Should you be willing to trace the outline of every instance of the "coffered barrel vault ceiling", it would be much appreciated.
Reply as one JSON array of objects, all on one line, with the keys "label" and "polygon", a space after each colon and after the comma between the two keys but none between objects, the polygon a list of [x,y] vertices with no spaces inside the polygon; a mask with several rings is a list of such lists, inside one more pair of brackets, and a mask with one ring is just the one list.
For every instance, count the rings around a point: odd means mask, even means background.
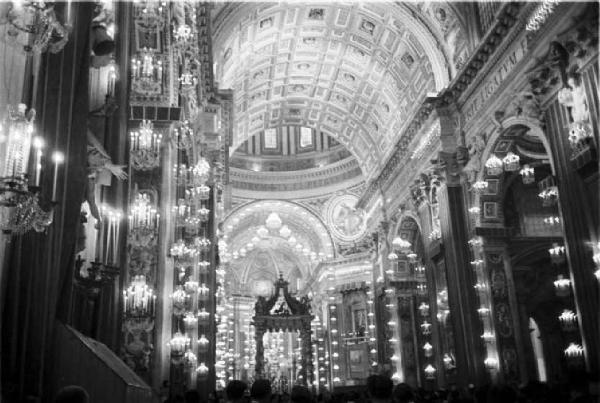
[{"label": "coffered barrel vault ceiling", "polygon": [[357,3],[303,4],[299,3],[230,3],[216,9],[213,20],[216,75],[220,88],[233,88],[235,96],[235,122],[232,152],[248,138],[269,128],[294,125],[311,127],[336,139],[356,157],[367,180],[378,171],[424,97],[443,88],[448,83],[450,68],[434,27],[428,25],[425,11],[417,6],[408,4],[386,3],[365,4]]}]

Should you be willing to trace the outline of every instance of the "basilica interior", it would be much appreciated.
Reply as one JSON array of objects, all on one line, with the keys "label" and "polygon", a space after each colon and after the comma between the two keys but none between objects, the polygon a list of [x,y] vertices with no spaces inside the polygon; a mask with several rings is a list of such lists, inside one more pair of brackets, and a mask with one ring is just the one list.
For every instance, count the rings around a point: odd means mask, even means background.
[{"label": "basilica interior", "polygon": [[93,402],[162,402],[193,389],[210,402],[233,380],[269,379],[275,393],[288,393],[295,384],[320,394],[360,390],[374,373],[425,391],[499,384],[518,386],[533,381],[567,386],[574,376],[587,379],[591,391],[599,391],[599,285],[600,279],[599,186],[598,3],[545,0],[534,2],[368,2],[216,2],[146,0],[81,2],[0,1],[0,395],[5,402],[48,402],[65,385],[82,385]]}]

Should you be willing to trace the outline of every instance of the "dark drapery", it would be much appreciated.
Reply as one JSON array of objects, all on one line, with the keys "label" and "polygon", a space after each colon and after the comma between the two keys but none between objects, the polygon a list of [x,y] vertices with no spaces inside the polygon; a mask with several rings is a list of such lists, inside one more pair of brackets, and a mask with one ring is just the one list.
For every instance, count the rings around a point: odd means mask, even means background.
[{"label": "dark drapery", "polygon": [[[43,162],[43,172],[41,201],[47,203],[51,195],[53,167],[50,155],[53,150],[59,150],[65,153],[65,162],[59,170],[57,204],[54,211],[54,222],[45,233],[28,233],[12,240],[8,270],[6,300],[2,302],[2,395],[9,401],[25,401],[40,398],[44,401],[50,401],[52,397],[46,380],[52,359],[52,339],[55,319],[69,323],[75,245],[79,230],[80,208],[84,195],[87,178],[86,171],[87,145],[86,134],[88,107],[89,32],[95,3],[71,2],[71,15],[73,28],[65,48],[57,54],[46,53],[42,55],[35,105],[37,112],[36,131],[46,139],[46,150]],[[62,15],[65,4],[56,4],[57,14]]]}]

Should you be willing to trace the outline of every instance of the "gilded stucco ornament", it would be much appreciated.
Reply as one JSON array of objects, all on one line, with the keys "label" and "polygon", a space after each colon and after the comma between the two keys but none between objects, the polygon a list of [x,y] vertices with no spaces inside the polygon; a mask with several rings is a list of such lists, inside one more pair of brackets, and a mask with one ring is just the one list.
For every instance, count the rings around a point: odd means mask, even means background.
[{"label": "gilded stucco ornament", "polygon": [[356,207],[359,198],[353,194],[343,194],[334,197],[330,200],[325,208],[325,214],[328,226],[334,236],[339,240],[346,243],[356,241],[362,237],[366,230],[366,221],[364,212]]}]

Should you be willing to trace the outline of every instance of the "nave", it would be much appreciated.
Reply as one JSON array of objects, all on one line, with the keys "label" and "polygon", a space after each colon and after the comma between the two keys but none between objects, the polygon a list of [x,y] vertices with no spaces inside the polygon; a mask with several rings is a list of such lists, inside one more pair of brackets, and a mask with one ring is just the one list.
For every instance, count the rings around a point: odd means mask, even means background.
[{"label": "nave", "polygon": [[215,402],[219,401],[444,402],[592,402],[600,395],[598,321],[600,276],[598,122],[598,3],[545,0],[537,2],[370,2],[202,2],[191,0],[18,1],[0,2],[0,396],[5,402]]}]

